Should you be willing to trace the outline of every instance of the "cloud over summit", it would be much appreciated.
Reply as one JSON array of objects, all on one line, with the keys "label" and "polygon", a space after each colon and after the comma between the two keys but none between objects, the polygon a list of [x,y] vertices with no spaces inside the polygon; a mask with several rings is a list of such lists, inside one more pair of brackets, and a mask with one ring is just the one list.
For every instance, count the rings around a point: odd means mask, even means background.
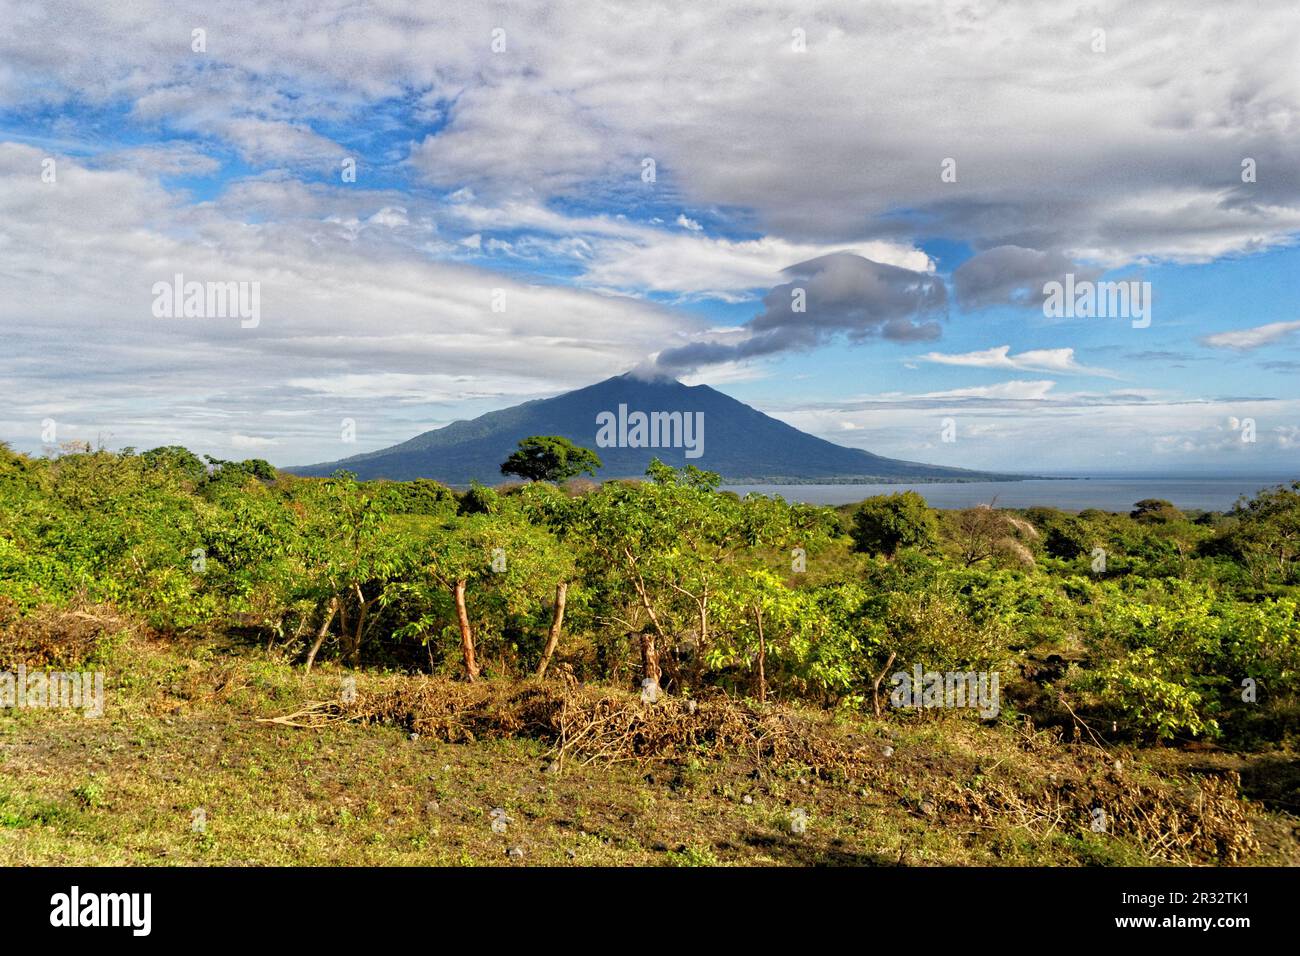
[{"label": "cloud over summit", "polygon": [[896,341],[922,341],[939,337],[938,319],[947,312],[947,290],[942,280],[933,274],[880,263],[852,253],[837,252],[797,264],[782,271],[789,280],[771,289],[763,299],[764,310],[725,339],[700,342],[666,350],[657,357],[659,367],[684,371],[706,365],[815,348],[841,336],[854,343],[875,337]]}]

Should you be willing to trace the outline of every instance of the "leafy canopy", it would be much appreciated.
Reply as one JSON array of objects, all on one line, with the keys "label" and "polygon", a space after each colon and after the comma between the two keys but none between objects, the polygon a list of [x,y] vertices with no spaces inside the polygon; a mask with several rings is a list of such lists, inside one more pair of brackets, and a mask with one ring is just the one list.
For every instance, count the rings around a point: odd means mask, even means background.
[{"label": "leafy canopy", "polygon": [[530,481],[560,482],[584,474],[594,475],[603,464],[600,458],[591,450],[577,445],[562,436],[532,436],[519,441],[518,447],[500,467],[502,475],[514,475]]},{"label": "leafy canopy", "polygon": [[933,546],[937,538],[937,523],[923,496],[911,491],[867,498],[854,514],[851,533],[856,551],[893,557],[900,548],[913,547],[925,549]]}]

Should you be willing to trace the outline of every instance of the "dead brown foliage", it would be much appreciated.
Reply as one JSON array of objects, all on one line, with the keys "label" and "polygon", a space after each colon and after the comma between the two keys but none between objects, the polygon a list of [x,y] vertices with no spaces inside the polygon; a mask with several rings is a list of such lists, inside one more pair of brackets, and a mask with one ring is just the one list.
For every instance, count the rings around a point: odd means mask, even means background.
[{"label": "dead brown foliage", "polygon": [[62,608],[44,607],[22,616],[13,601],[0,598],[0,669],[11,669],[23,664],[30,668],[57,667],[75,667],[89,657],[99,639],[132,629],[132,623],[108,605],[84,604]]},{"label": "dead brown foliage", "polygon": [[1134,839],[1151,861],[1189,864],[1204,861],[1238,864],[1248,861],[1260,848],[1240,793],[1239,775],[1230,772],[1222,776],[1163,778],[1159,784],[1119,779],[1118,775],[1070,781],[1031,789],[1009,782],[994,782],[977,789],[967,788],[944,802],[945,809],[971,817],[988,827],[1009,820],[1037,836],[1058,832],[1082,834],[1092,829],[1095,811],[1102,810],[1105,833]]},{"label": "dead brown foliage", "polygon": [[1191,864],[1203,862],[1245,863],[1260,850],[1238,773],[1153,776],[1121,769],[1113,754],[1088,745],[1056,743],[1050,762],[1038,766],[1039,773],[1008,772],[1001,775],[964,772],[931,783],[941,811],[975,821],[978,826],[993,829],[1011,824],[1041,838],[1055,832],[1082,835],[1092,832],[1099,821],[1106,834],[1132,839],[1152,862]]},{"label": "dead brown foliage", "polygon": [[379,722],[400,726],[420,734],[452,743],[507,737],[528,737],[551,742],[556,759],[606,763],[681,758],[700,751],[747,755],[762,761],[800,761],[822,772],[849,769],[854,755],[837,739],[829,720],[821,721],[783,709],[761,707],[716,693],[697,700],[665,697],[653,704],[643,703],[638,696],[609,689],[536,682],[481,681],[472,684],[426,678],[380,694],[360,697],[354,703],[321,702],[272,721],[293,726],[318,726],[339,721]]},{"label": "dead brown foliage", "polygon": [[[611,689],[559,683],[484,681],[470,684],[427,678],[348,702],[318,702],[268,722],[300,727],[317,727],[344,721],[391,724],[437,740],[455,743],[523,736],[549,742],[554,761],[605,764],[681,759],[698,754],[751,758],[756,764],[799,763],[821,778],[845,780],[908,805],[921,790],[927,794],[926,812],[956,824],[991,828],[1020,827],[1040,838],[1055,832],[1082,835],[1089,830],[1094,807],[1105,809],[1109,833],[1132,838],[1153,861],[1241,863],[1259,850],[1235,774],[1142,780],[1111,770],[1111,756],[1096,748],[1058,742],[1050,750],[1055,773],[1029,775],[1008,768],[1003,774],[983,773],[946,754],[912,752],[886,758],[881,743],[846,731],[835,722],[777,706],[767,707],[717,694],[693,701],[670,696],[648,705],[635,695]],[[1027,771],[1046,769],[1030,762]]]}]

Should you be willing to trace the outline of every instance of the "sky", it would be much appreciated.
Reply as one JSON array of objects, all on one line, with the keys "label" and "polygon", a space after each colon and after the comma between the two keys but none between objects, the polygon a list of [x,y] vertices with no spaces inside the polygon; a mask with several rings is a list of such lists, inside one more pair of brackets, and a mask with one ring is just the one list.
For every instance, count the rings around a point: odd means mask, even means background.
[{"label": "sky", "polygon": [[[633,371],[712,385],[805,431],[878,454],[948,465],[1043,474],[1300,475],[1300,12],[1288,2],[576,3],[283,2],[0,2],[0,441],[34,454],[77,439],[116,448],[180,444],[219,458],[261,457],[283,466],[335,459],[387,446],[447,423]],[[1150,293],[1145,316],[1045,314],[1045,289],[1069,275],[1075,283],[1123,282]],[[175,278],[257,291],[257,317],[160,307],[160,291]]]}]

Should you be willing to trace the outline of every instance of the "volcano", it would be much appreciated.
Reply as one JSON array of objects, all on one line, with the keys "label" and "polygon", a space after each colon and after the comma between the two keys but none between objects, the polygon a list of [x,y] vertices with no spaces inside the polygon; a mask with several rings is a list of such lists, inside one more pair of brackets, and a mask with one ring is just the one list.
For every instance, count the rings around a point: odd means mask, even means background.
[{"label": "volcano", "polygon": [[597,478],[641,477],[654,457],[678,468],[688,464],[720,474],[727,483],[844,483],[1003,480],[1016,477],[893,459],[836,444],[801,431],[708,386],[688,386],[670,378],[647,378],[628,373],[554,397],[531,401],[422,433],[397,445],[331,462],[285,469],[299,475],[324,476],[344,468],[364,480],[429,478],[452,485],[501,483],[500,466],[521,439],[535,435],[559,435],[597,452],[604,464]]}]

